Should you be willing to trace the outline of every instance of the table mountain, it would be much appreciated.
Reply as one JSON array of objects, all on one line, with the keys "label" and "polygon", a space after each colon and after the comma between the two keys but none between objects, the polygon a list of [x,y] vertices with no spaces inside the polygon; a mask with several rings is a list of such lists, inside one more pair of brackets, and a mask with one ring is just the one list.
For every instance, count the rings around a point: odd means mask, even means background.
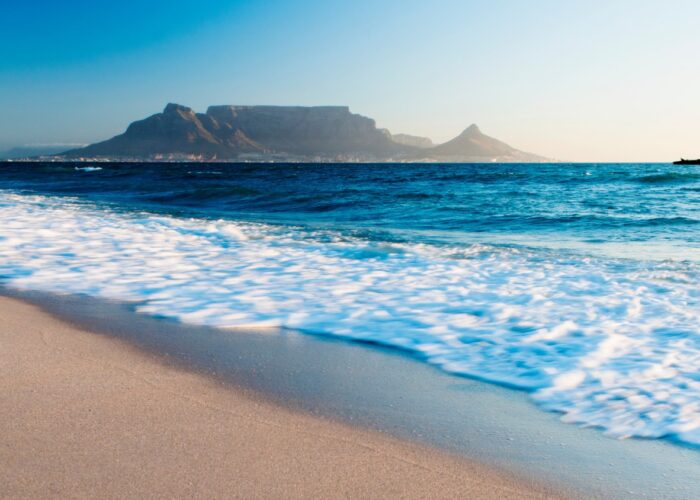
[{"label": "table mountain", "polygon": [[544,161],[541,157],[517,150],[502,142],[482,134],[474,124],[453,140],[434,147],[430,139],[402,134],[393,135],[387,130],[377,128],[374,120],[351,112],[346,106],[240,106],[232,105],[210,106],[206,113],[197,113],[185,106],[169,103],[162,112],[132,123],[125,132],[108,140],[63,153],[68,158],[93,157],[152,159],[200,159],[298,161],[347,161],[354,160],[377,161],[438,161],[453,162],[496,161]]},{"label": "table mountain", "polygon": [[303,107],[295,106],[211,106],[205,114],[195,113],[191,108],[171,103],[166,106],[163,112],[131,124],[124,133],[106,141],[67,152],[67,156],[151,157],[155,155],[197,155],[209,158],[236,158],[243,154],[289,154],[303,157],[349,155],[364,157],[384,158],[394,154],[408,152],[406,148],[393,142],[385,133],[376,128],[374,120],[350,112],[348,107],[336,106]]}]

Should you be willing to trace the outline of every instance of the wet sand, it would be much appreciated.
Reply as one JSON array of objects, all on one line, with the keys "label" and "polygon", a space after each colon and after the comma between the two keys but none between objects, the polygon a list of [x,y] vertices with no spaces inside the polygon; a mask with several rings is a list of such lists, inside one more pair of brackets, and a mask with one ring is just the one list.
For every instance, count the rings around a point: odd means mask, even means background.
[{"label": "wet sand", "polygon": [[80,329],[15,298],[0,298],[0,497],[17,498],[75,497],[265,497],[536,498],[555,497],[553,489],[438,450],[293,409],[267,400],[258,394],[169,362],[167,358],[137,349],[126,342]]}]

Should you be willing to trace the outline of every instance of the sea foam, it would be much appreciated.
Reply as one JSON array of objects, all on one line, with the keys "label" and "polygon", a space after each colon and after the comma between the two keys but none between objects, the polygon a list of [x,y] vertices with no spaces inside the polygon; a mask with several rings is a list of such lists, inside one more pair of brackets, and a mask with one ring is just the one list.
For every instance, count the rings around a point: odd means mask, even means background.
[{"label": "sea foam", "polygon": [[601,427],[611,436],[669,437],[700,446],[700,299],[697,262],[651,262],[587,257],[570,253],[484,245],[452,246],[386,243],[297,228],[217,220],[175,218],[147,213],[124,213],[65,198],[50,198],[0,192],[0,275],[8,286],[133,301],[141,312],[214,327],[281,327],[372,342],[407,350],[446,371],[527,390],[541,407],[563,413],[563,421]]}]

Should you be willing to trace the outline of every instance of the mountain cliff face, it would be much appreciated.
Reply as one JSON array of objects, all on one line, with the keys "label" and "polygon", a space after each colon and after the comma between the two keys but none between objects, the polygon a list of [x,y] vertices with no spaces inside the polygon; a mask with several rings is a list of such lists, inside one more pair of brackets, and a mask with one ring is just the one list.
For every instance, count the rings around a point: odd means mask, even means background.
[{"label": "mountain cliff face", "polygon": [[223,125],[237,130],[263,144],[270,150],[307,155],[314,154],[370,154],[380,156],[400,150],[376,127],[374,120],[351,113],[348,107],[336,106],[310,107],[265,106],[210,106],[206,114]]},{"label": "mountain cliff face", "polygon": [[380,158],[400,152],[405,152],[405,148],[392,142],[387,134],[376,128],[374,120],[350,112],[348,107],[226,106],[211,106],[205,114],[197,113],[187,107],[171,103],[166,106],[163,112],[131,124],[124,133],[106,141],[68,152],[67,156],[124,156],[143,157],[178,154],[199,155],[208,158],[235,158],[242,154],[251,153],[267,154],[278,153],[305,156],[321,155],[326,156],[346,155],[365,156]]},{"label": "mountain cliff face", "polygon": [[162,112],[132,123],[124,133],[105,141],[63,153],[65,157],[158,158],[222,159],[297,160],[338,160],[349,159],[373,161],[397,160],[402,161],[484,162],[489,161],[544,161],[544,158],[517,150],[504,143],[483,134],[476,125],[472,125],[454,139],[435,147],[430,139],[402,134],[392,135],[389,131],[377,128],[374,120],[351,112],[348,107],[340,106],[303,107],[299,106],[210,106],[206,113],[195,113],[191,108],[171,103]]}]

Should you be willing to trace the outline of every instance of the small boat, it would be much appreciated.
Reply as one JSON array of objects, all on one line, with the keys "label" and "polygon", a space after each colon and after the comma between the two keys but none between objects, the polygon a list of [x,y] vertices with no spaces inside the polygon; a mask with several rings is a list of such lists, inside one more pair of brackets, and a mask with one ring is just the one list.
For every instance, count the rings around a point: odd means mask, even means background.
[{"label": "small boat", "polygon": [[674,161],[673,164],[676,165],[700,165],[700,159],[689,160],[681,158],[679,161]]}]

